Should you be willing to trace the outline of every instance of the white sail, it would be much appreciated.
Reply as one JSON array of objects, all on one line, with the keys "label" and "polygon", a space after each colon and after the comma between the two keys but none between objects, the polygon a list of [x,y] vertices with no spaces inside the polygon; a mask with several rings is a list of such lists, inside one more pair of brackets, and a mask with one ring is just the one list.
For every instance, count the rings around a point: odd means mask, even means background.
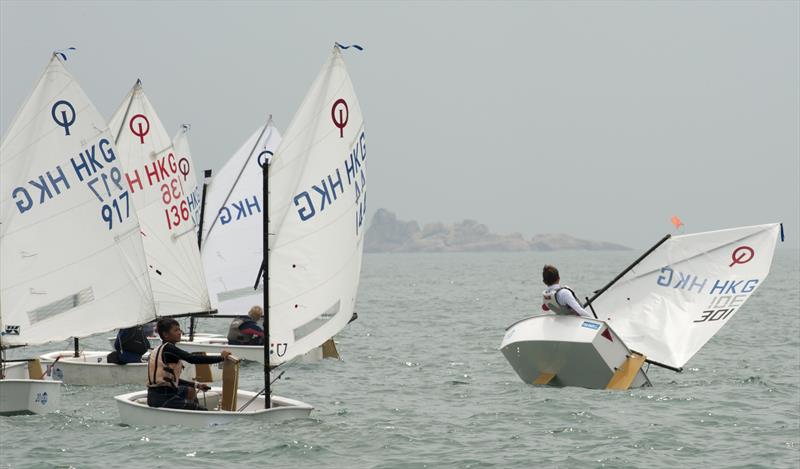
[{"label": "white sail", "polygon": [[189,125],[184,123],[173,138],[173,145],[175,157],[177,162],[182,184],[188,204],[191,217],[196,227],[199,222],[200,206],[202,195],[202,188],[198,181],[196,174],[196,168],[192,158],[188,139]]},{"label": "white sail", "polygon": [[728,322],[763,282],[769,272],[777,239],[780,231],[780,224],[768,224],[672,237],[662,244],[591,304],[600,319],[606,320],[630,348],[646,355],[648,359],[677,368],[681,367],[715,334]]},{"label": "white sail", "polygon": [[253,289],[263,255],[263,236],[262,232],[263,216],[263,180],[262,169],[259,164],[274,153],[281,141],[280,134],[271,121],[259,127],[225,164],[208,185],[206,190],[204,231],[202,249],[202,256],[212,303],[222,314],[244,314],[254,305],[263,306],[263,282],[257,291]]},{"label": "white sail", "polygon": [[124,174],[123,183],[130,193],[141,225],[141,235],[147,259],[152,290],[157,312],[161,316],[181,314],[211,310],[197,241],[194,223],[191,217],[178,160],[172,146],[172,141],[143,91],[141,84],[138,80],[110,121]]},{"label": "white sail", "polygon": [[2,313],[0,331],[4,345],[37,344],[100,332],[145,322],[155,317],[133,201],[124,183],[119,157],[106,123],[59,58],[54,55],[32,93],[15,118],[0,149],[0,306]]},{"label": "white sail", "polygon": [[288,129],[270,165],[269,176],[269,231],[271,235],[269,259],[271,364],[280,363],[317,347],[340,331],[350,320],[354,309],[361,265],[364,231],[364,215],[366,208],[366,146],[363,120],[360,107],[340,51],[336,46],[311,87]]}]

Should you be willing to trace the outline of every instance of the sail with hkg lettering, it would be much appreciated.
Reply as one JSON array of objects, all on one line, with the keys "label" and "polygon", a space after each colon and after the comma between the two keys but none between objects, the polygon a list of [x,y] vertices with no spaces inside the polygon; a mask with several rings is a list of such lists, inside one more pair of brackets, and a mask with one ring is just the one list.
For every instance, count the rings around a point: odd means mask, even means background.
[{"label": "sail with hkg lettering", "polygon": [[366,143],[362,113],[339,47],[336,46],[312,85],[287,130],[269,166],[269,291],[270,340],[273,344],[270,363],[278,364],[316,348],[338,333],[350,320],[353,315],[360,276],[365,226],[366,196]]},{"label": "sail with hkg lettering", "polygon": [[256,291],[253,287],[262,253],[263,236],[261,232],[264,207],[262,197],[263,178],[261,165],[273,155],[281,141],[281,135],[270,118],[267,123],[259,127],[225,164],[208,185],[205,200],[206,220],[204,224],[201,249],[212,305],[223,314],[244,314],[254,305],[263,306],[263,282]]},{"label": "sail with hkg lettering", "polygon": [[200,207],[202,195],[202,188],[198,182],[196,174],[196,167],[192,159],[188,136],[190,125],[184,123],[172,139],[174,152],[177,163],[182,185],[192,219],[196,228],[199,223]]},{"label": "sail with hkg lettering", "polygon": [[173,147],[172,141],[142,88],[141,82],[137,81],[111,119],[110,124],[124,174],[123,183],[130,193],[139,219],[154,301],[159,316],[177,315],[210,310],[210,304],[192,216],[185,186],[187,174],[183,174],[182,160]]},{"label": "sail with hkg lettering", "polygon": [[135,325],[155,318],[139,225],[132,197],[125,182],[119,155],[105,121],[55,53],[32,93],[15,118],[0,148],[0,259],[0,307],[2,314],[0,329],[3,345],[38,344]]},{"label": "sail with hkg lettering", "polygon": [[781,224],[775,223],[670,237],[591,303],[599,319],[607,321],[631,349],[644,354],[650,360],[679,369],[730,320],[764,281],[770,269],[777,239],[781,231]]}]

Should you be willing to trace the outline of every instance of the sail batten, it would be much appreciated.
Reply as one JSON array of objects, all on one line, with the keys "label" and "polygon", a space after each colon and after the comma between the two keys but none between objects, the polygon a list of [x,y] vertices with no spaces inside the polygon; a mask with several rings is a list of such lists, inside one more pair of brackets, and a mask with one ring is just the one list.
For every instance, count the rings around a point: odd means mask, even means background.
[{"label": "sail batten", "polygon": [[644,354],[651,360],[679,369],[733,317],[766,277],[770,269],[780,224],[774,223],[671,237],[591,303],[599,318],[607,320],[630,348]]}]

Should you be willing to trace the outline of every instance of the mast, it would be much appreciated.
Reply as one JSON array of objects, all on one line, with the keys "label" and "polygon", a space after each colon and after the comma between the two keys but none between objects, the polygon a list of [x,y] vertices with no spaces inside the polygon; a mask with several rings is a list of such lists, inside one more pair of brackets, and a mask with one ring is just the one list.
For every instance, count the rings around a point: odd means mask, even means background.
[{"label": "mast", "polygon": [[[212,174],[212,170],[208,169],[204,171],[204,177],[200,211],[198,223],[198,248],[201,252],[201,259],[202,257],[202,244],[203,226],[205,207],[205,203],[208,185]],[[193,342],[196,323],[196,316],[190,316],[189,337],[189,341]]]},{"label": "mast", "polygon": [[265,396],[265,408],[269,409],[271,405],[270,374],[270,357],[269,350],[270,346],[269,321],[270,317],[269,300],[269,281],[268,242],[269,209],[268,194],[268,175],[269,159],[265,157],[261,165],[263,178],[262,185],[262,198],[264,205],[264,210],[262,219],[263,239],[263,263],[262,267],[264,287],[263,292],[264,316],[264,364]]},{"label": "mast", "polygon": [[[591,307],[592,302],[595,300],[626,274],[648,256],[656,249],[666,241],[671,238],[671,234],[667,234],[653,246],[649,249],[618,275],[601,289],[596,291],[592,297],[587,299],[586,303],[582,306],[586,308],[587,306]],[[592,312],[594,313],[593,307]]]},{"label": "mast", "polygon": [[204,171],[204,177],[202,193],[201,198],[201,203],[199,219],[198,224],[198,249],[202,249],[202,241],[203,227],[205,207],[205,202],[208,185],[210,179],[212,175],[212,170],[208,169]]}]

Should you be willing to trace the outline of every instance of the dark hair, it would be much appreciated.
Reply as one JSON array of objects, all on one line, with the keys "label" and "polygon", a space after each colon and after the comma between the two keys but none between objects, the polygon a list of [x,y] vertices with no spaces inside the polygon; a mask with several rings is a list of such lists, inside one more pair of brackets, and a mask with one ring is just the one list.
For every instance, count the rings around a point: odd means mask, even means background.
[{"label": "dark hair", "polygon": [[175,319],[169,318],[163,318],[158,321],[156,327],[157,331],[160,337],[163,339],[165,334],[169,332],[173,326],[179,326],[179,323]]},{"label": "dark hair", "polygon": [[548,286],[555,284],[560,280],[559,272],[558,272],[557,268],[551,265],[545,265],[543,269],[543,282]]}]

